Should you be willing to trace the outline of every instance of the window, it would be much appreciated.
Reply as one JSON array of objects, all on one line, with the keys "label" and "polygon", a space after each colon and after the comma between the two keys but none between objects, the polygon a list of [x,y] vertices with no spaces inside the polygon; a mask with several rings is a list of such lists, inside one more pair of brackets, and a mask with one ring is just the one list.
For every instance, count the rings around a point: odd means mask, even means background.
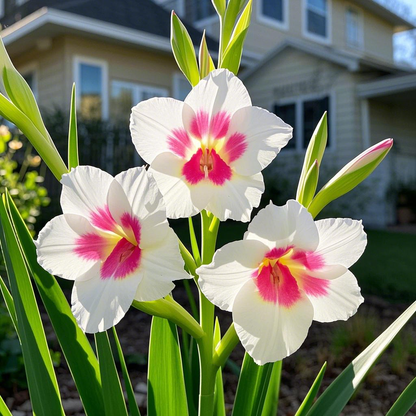
[{"label": "window", "polygon": [[259,8],[258,19],[262,22],[283,29],[287,29],[288,19],[288,0],[261,0],[258,2]]},{"label": "window", "polygon": [[[323,97],[325,98],[306,101],[303,102],[303,112],[302,110],[303,118],[303,148],[307,148],[308,144],[317,125],[322,116],[325,111],[329,111],[329,97]],[[329,117],[328,115],[328,134],[329,132]],[[329,133],[328,136],[328,145],[330,144],[329,139]]]},{"label": "window", "polygon": [[75,58],[75,66],[74,70],[75,74],[75,80],[77,88],[77,103],[81,117],[88,119],[108,119],[107,76],[107,66],[105,62],[86,58]]},{"label": "window", "polygon": [[193,8],[193,16],[195,21],[205,19],[212,16],[216,14],[216,12],[211,2],[211,0],[197,0],[192,2]]},{"label": "window", "polygon": [[112,81],[111,86],[110,109],[110,113],[111,121],[114,122],[128,123],[132,107],[141,101],[154,97],[161,96],[167,96],[167,90],[165,89],[119,81]]},{"label": "window", "polygon": [[0,18],[4,17],[5,11],[5,7],[4,0],[0,0]]},{"label": "window", "polygon": [[27,1],[29,0],[16,0],[16,5],[19,6],[23,4]]},{"label": "window", "polygon": [[281,118],[285,122],[293,127],[293,137],[288,144],[283,150],[288,149],[292,149],[303,150],[307,147],[314,131],[324,112],[328,110],[328,139],[327,146],[330,146],[330,135],[329,133],[331,124],[329,111],[330,101],[329,97],[327,96],[320,98],[306,99],[302,98],[298,99],[294,102],[274,105],[274,113]]},{"label": "window", "polygon": [[329,0],[304,0],[306,6],[305,11],[306,28],[305,34],[317,40],[329,40],[329,22],[328,24],[329,16]]},{"label": "window", "polygon": [[356,48],[361,48],[363,45],[362,17],[358,9],[348,6],[346,12],[346,41],[348,46]]},{"label": "window", "polygon": [[292,139],[288,143],[283,149],[296,149],[296,131],[297,133],[296,124],[296,103],[291,104],[281,105],[274,105],[274,113],[279,117],[286,123],[293,127],[294,127]]}]

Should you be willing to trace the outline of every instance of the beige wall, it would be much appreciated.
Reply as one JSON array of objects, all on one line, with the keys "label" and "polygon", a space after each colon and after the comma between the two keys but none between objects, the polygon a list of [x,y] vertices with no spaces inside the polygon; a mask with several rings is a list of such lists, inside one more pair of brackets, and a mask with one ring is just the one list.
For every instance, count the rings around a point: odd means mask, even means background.
[{"label": "beige wall", "polygon": [[[393,30],[393,25],[360,7],[352,0],[330,0],[331,7],[330,43],[328,45],[355,55],[376,58],[389,62],[393,62],[393,46],[392,42]],[[253,5],[252,23],[249,29],[245,45],[245,50],[251,52],[264,55],[270,52],[289,36],[313,42],[303,32],[304,19],[303,4],[304,0],[288,0],[289,10],[289,23],[287,29],[278,28],[261,20],[260,15],[260,0],[254,0]],[[346,42],[346,11],[349,6],[355,7],[361,13],[363,28],[363,49],[350,48]],[[200,25],[200,29],[206,27],[209,34],[214,37],[218,37],[219,27],[216,17],[207,21],[207,25]]]},{"label": "beige wall", "polygon": [[41,107],[48,110],[58,107],[68,112],[70,102],[71,90],[74,79],[74,57],[94,59],[106,62],[108,69],[108,91],[110,91],[111,81],[115,80],[129,82],[166,89],[169,95],[173,94],[173,82],[174,74],[178,74],[179,70],[173,57],[167,53],[163,54],[141,49],[124,47],[103,42],[74,36],[63,36],[53,40],[50,48],[46,51],[32,50],[18,57],[11,57],[18,69],[35,68],[39,94],[38,101]]}]

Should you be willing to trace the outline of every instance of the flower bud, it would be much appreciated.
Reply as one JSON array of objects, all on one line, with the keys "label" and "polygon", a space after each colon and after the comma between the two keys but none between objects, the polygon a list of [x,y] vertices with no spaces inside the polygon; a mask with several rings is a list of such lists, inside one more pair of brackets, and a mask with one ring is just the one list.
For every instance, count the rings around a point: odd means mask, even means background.
[{"label": "flower bud", "polygon": [[387,139],[371,147],[359,155],[340,170],[319,192],[308,207],[309,212],[315,217],[327,204],[352,190],[368,176],[369,176],[384,158],[392,147],[393,143],[393,139]]}]

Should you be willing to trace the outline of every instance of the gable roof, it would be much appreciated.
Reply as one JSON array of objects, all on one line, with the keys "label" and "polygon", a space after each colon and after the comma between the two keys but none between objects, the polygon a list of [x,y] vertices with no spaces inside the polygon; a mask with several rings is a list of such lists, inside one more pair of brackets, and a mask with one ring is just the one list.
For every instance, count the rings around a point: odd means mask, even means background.
[{"label": "gable roof", "polygon": [[[83,18],[92,19],[125,28],[168,39],[170,38],[170,13],[162,7],[150,0],[30,0],[13,10],[13,14],[4,16],[0,22],[7,34],[7,29],[18,23],[30,19],[26,19],[43,9],[44,14],[49,11],[51,15],[59,15],[64,16],[67,14],[76,15]],[[201,32],[188,23],[184,22],[195,45],[199,45],[202,34]],[[207,37],[208,48],[217,48],[217,42],[211,38]]]},{"label": "gable roof", "polygon": [[319,58],[333,63],[346,68],[349,71],[353,72],[358,71],[363,67],[368,67],[389,73],[406,72],[414,71],[407,67],[400,67],[396,65],[389,65],[384,62],[380,62],[374,59],[366,58],[362,58],[339,51],[327,46],[318,45],[309,42],[294,38],[289,38],[284,41],[276,48],[269,53],[266,57],[254,66],[250,67],[241,74],[241,79],[246,80],[257,72],[257,70],[270,62],[284,51],[289,49],[293,49],[315,56]]}]

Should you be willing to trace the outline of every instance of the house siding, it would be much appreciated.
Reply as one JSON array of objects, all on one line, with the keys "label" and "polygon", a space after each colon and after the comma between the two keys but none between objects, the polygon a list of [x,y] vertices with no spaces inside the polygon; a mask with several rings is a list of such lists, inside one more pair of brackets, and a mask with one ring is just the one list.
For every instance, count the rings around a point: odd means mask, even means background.
[{"label": "house siding", "polygon": [[[38,103],[43,110],[52,110],[57,107],[61,108],[64,103],[66,85],[61,80],[66,79],[64,57],[64,38],[53,39],[50,48],[40,53],[40,50],[33,49],[13,60],[15,65],[18,70],[24,69],[28,64],[35,68],[36,73],[38,96]],[[69,109],[69,95],[66,104]]]},{"label": "house siding", "polygon": [[[354,55],[379,59],[389,63],[393,63],[393,46],[392,39],[394,32],[393,25],[359,6],[352,0],[331,0],[331,14],[330,41],[329,45],[335,49],[345,51]],[[305,40],[309,40],[303,33],[304,19],[303,0],[291,0],[287,2],[289,9],[289,22],[287,30],[278,28],[263,22],[259,17],[260,0],[253,3],[252,19],[245,44],[245,50],[264,56],[268,54],[288,37],[292,37]],[[355,49],[348,46],[346,42],[346,11],[348,6],[352,6],[362,13],[363,45],[362,49]],[[214,17],[209,19],[201,28],[206,28],[209,35],[218,38],[219,30],[218,18]]]}]

